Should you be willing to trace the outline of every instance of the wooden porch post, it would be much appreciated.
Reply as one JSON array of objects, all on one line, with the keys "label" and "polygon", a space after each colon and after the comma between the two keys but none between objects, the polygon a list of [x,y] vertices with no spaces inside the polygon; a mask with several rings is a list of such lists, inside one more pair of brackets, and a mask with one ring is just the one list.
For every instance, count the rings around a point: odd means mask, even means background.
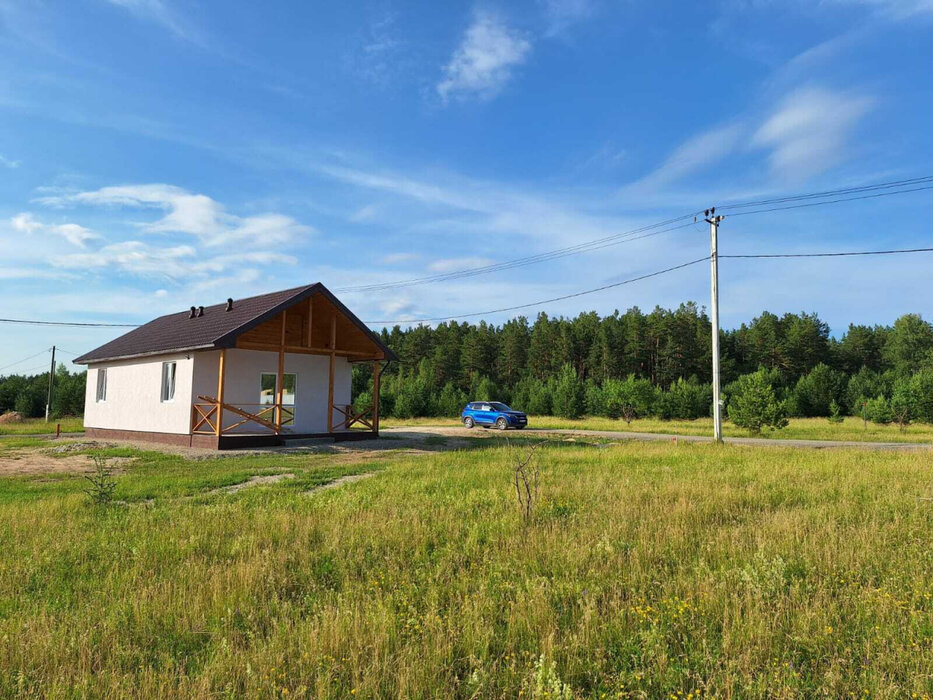
[{"label": "wooden porch post", "polygon": [[218,376],[217,399],[218,402],[216,414],[216,424],[215,433],[218,438],[221,436],[223,428],[222,424],[223,418],[224,389],[225,379],[225,358],[226,348],[220,350],[218,370]]},{"label": "wooden porch post", "polygon": [[336,329],[337,319],[335,313],[332,318],[331,323],[330,343],[329,366],[328,405],[327,420],[328,428],[328,432],[333,432],[334,428],[333,417],[334,388],[335,380],[335,371]]},{"label": "wooden porch post", "polygon": [[275,416],[276,434],[281,434],[283,408],[284,388],[284,368],[287,310],[283,310],[281,318],[282,318],[280,341],[278,358],[276,407]]},{"label": "wooden porch post", "polygon": [[379,361],[373,361],[373,430],[378,436],[379,428],[379,408],[380,400],[381,368]]}]

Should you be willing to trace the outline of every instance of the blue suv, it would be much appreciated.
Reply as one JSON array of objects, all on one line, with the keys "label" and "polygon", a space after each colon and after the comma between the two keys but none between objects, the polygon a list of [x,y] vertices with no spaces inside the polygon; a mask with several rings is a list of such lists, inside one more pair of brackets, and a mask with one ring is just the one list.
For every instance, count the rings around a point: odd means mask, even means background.
[{"label": "blue suv", "polygon": [[461,415],[464,426],[469,429],[477,425],[484,427],[495,427],[500,430],[511,428],[521,429],[527,426],[527,417],[525,413],[514,410],[502,403],[496,402],[484,402],[480,401],[467,404]]}]

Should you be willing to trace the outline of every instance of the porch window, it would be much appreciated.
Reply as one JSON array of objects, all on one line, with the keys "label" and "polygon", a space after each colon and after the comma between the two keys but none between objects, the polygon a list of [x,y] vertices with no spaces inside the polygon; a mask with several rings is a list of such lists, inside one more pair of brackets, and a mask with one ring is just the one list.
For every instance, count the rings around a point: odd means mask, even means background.
[{"label": "porch window", "polygon": [[96,402],[106,402],[107,384],[107,368],[99,368],[97,374],[97,383]]},{"label": "porch window", "polygon": [[[297,389],[297,373],[283,373],[283,395],[282,402],[284,406],[292,408],[284,410],[282,425],[288,425],[293,423],[294,408]],[[260,395],[259,404],[264,405],[275,405],[277,396],[277,373],[262,373],[260,379]]]},{"label": "porch window", "polygon": [[162,367],[161,396],[161,402],[169,402],[174,399],[176,370],[176,362],[163,362]]}]

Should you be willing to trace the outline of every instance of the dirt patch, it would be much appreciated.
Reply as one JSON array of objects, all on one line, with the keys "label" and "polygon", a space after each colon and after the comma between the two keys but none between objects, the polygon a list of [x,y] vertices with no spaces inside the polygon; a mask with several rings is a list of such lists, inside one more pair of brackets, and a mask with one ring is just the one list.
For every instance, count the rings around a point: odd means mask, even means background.
[{"label": "dirt patch", "polygon": [[322,491],[333,489],[349,483],[353,483],[359,481],[369,478],[375,475],[375,473],[366,473],[344,476],[322,485],[309,490],[305,492],[306,495],[310,495],[318,493]]},{"label": "dirt patch", "polygon": [[[57,457],[45,451],[30,451],[24,450],[0,457],[0,477],[49,474],[85,474],[93,471],[94,465],[91,456],[85,454]],[[110,458],[107,463],[115,469],[115,474],[120,472],[120,466],[132,460],[132,458]]]},{"label": "dirt patch", "polygon": [[277,483],[286,479],[294,478],[296,474],[290,473],[273,475],[254,476],[243,482],[229,486],[224,487],[206,492],[210,495],[219,494],[234,494],[246,488]]},{"label": "dirt patch", "polygon": [[0,424],[5,424],[20,423],[24,421],[23,417],[20,413],[13,411],[0,415]]}]

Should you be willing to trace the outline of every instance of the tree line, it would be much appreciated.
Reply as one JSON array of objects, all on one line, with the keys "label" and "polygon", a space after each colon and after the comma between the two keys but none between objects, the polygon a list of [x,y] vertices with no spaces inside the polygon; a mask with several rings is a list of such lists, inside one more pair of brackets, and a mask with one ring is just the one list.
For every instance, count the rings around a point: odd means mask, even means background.
[{"label": "tree line", "polygon": [[[569,319],[540,313],[532,322],[521,316],[500,325],[448,322],[435,326],[383,329],[381,338],[400,358],[384,374],[381,387],[381,415],[400,417],[457,415],[468,400],[499,400],[530,413],[577,417],[585,414],[621,417],[697,418],[711,414],[711,324],[704,309],[691,302],[672,310],[657,307],[648,314],[636,308],[602,317],[590,311]],[[721,331],[721,371],[726,403],[750,386],[767,385],[786,416],[826,416],[857,415],[884,422],[896,421],[897,408],[909,400],[912,419],[933,422],[933,326],[917,314],[905,314],[889,326],[852,324],[840,337],[830,337],[830,327],[815,313],[764,313],[737,328]],[[354,373],[354,392],[359,408],[371,401],[371,373],[359,366]]]},{"label": "tree line", "polygon": [[[569,319],[540,313],[532,322],[522,316],[501,324],[448,322],[435,326],[383,329],[381,338],[400,358],[385,371],[381,387],[381,415],[405,418],[419,416],[456,416],[469,400],[499,400],[531,413],[576,417],[586,414],[632,419],[647,416],[690,419],[710,415],[712,405],[711,378],[711,324],[704,310],[692,302],[673,310],[657,308],[647,314],[636,308],[602,317],[590,311]],[[831,337],[829,326],[814,313],[784,314],[763,313],[740,327],[720,332],[723,392],[727,402],[752,389],[771,392],[785,416],[827,416],[856,415],[880,422],[933,421],[933,326],[917,314],[905,314],[889,326],[850,325],[840,337]],[[43,416],[49,375],[0,376],[0,413],[14,410],[28,417]],[[57,368],[52,410],[54,416],[82,415],[85,373],[70,373],[62,363]],[[367,365],[354,365],[353,394],[359,408],[371,403],[372,377]]]},{"label": "tree line", "polygon": [[[46,403],[48,397],[49,371],[34,375],[15,375],[0,376],[0,414],[15,411],[27,418],[35,418],[44,416]],[[53,397],[50,413],[51,417],[78,416],[83,415],[85,395],[85,383],[86,371],[70,373],[64,363],[59,363],[56,368]]]}]

